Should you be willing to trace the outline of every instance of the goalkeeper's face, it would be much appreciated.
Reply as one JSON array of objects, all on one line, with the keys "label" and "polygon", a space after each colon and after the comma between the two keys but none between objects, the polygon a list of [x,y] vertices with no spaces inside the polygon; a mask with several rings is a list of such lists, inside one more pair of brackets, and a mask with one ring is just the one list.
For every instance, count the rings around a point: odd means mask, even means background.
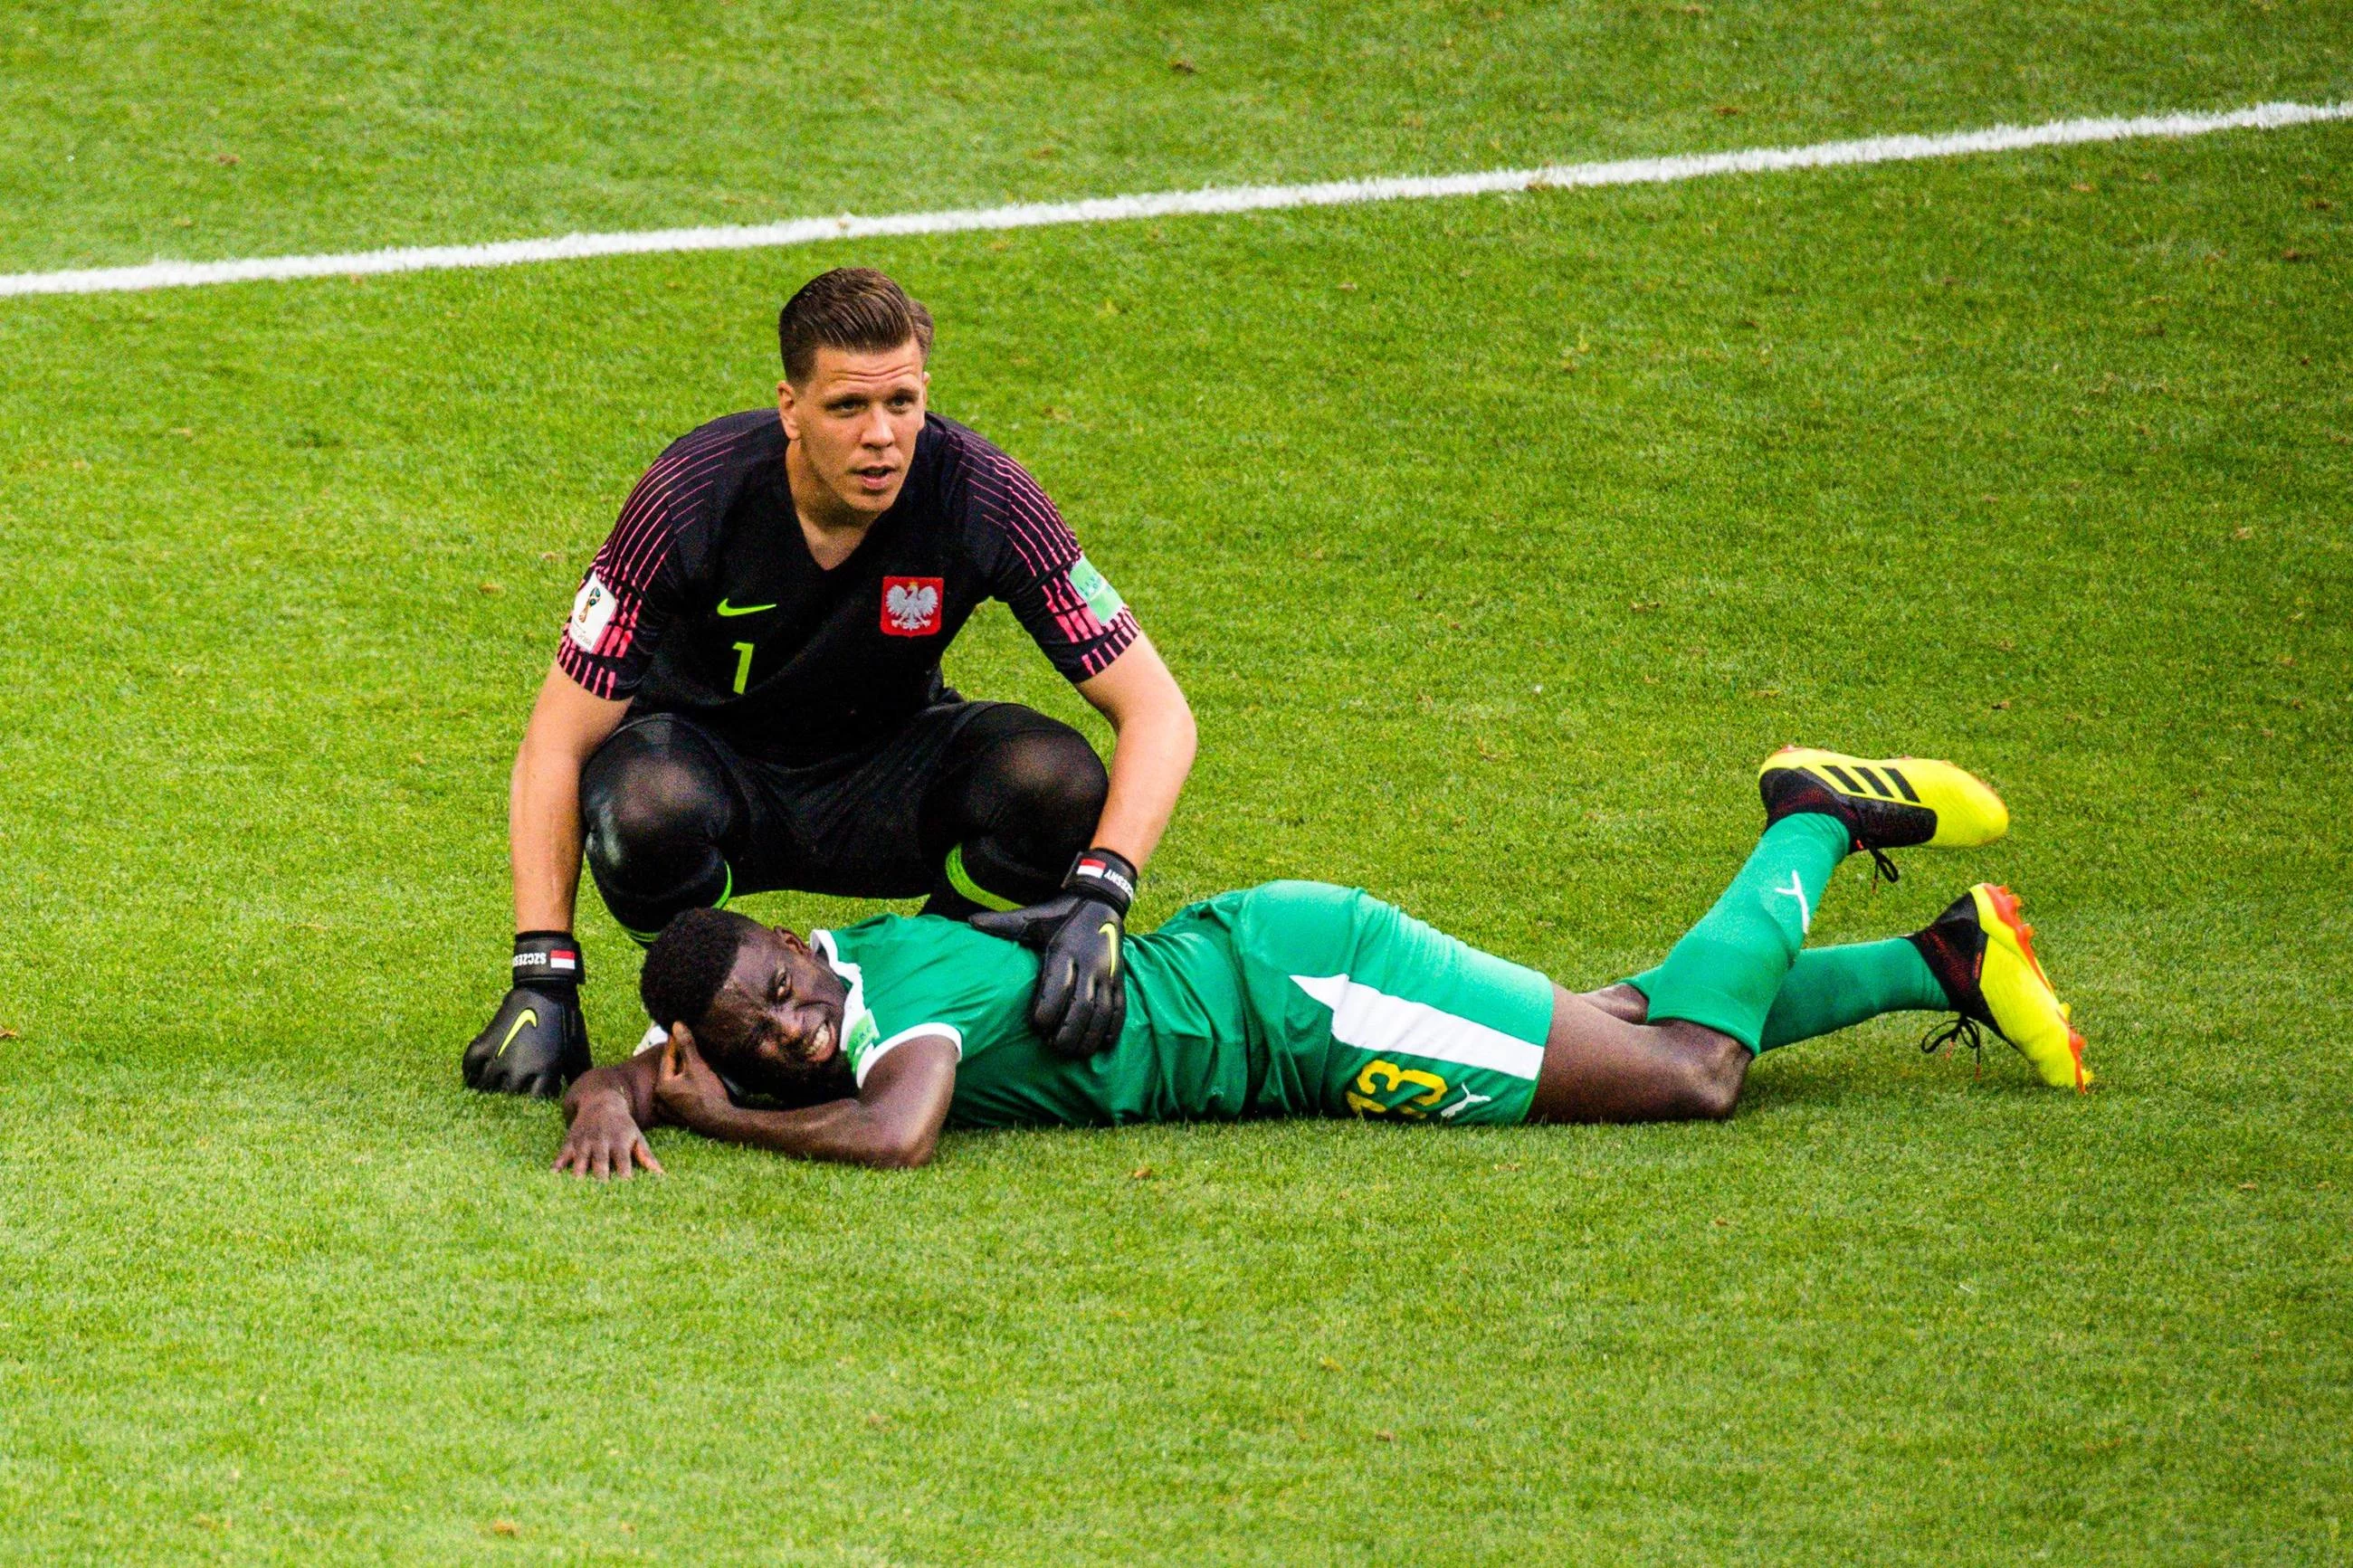
[{"label": "goalkeeper's face", "polygon": [[693,1033],[696,1045],[713,1067],[752,1089],[784,1089],[833,1066],[839,1058],[846,989],[839,977],[792,931],[764,927],[743,942],[730,974]]},{"label": "goalkeeper's face", "polygon": [[873,353],[819,348],[806,385],[779,383],[779,409],[785,429],[808,478],[830,494],[834,505],[871,520],[896,502],[925,420],[928,380],[921,344],[913,340],[896,349]]}]

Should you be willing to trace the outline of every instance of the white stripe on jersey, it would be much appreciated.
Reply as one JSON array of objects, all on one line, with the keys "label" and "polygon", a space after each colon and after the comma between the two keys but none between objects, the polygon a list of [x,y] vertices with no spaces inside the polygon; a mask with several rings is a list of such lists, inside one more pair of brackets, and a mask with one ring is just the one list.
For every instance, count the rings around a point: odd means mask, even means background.
[{"label": "white stripe on jersey", "polygon": [[1331,1033],[1342,1043],[1363,1049],[1430,1058],[1534,1081],[1538,1076],[1545,1049],[1481,1023],[1454,1016],[1426,1004],[1393,996],[1352,980],[1345,973],[1324,977],[1292,975],[1295,984],[1335,1012]]},{"label": "white stripe on jersey", "polygon": [[897,1047],[910,1040],[923,1037],[946,1037],[955,1047],[960,1062],[964,1050],[964,1037],[961,1030],[955,1026],[941,1022],[931,1022],[912,1026],[881,1040],[865,1051],[855,1065],[855,1080],[861,1089],[868,1075],[883,1056]]}]

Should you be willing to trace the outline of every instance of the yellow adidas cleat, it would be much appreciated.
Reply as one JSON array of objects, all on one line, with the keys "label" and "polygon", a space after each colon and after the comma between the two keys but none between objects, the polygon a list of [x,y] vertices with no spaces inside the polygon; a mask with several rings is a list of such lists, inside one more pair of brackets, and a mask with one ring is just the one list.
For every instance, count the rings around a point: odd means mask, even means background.
[{"label": "yellow adidas cleat", "polygon": [[1841,818],[1850,826],[1855,848],[1872,851],[1881,858],[1883,870],[1892,870],[1881,851],[1904,847],[1972,847],[1992,843],[2006,835],[2010,818],[2003,802],[1987,784],[1948,762],[1905,757],[1873,761],[1822,750],[1791,746],[1772,754],[1759,768],[1759,787],[1770,824],[1799,812],[1825,812]]},{"label": "yellow adidas cleat", "polygon": [[2022,921],[2021,901],[2005,887],[1980,883],[1954,902],[1930,926],[1908,938],[1921,952],[1961,1016],[1950,1028],[1932,1033],[1922,1047],[1930,1051],[1957,1037],[1977,1047],[1978,1025],[1989,1027],[2021,1052],[2048,1086],[2087,1090],[2094,1078],[2083,1060],[2085,1040],[2072,1026],[2071,1008],[2058,999],[2031,947],[2032,927]]}]

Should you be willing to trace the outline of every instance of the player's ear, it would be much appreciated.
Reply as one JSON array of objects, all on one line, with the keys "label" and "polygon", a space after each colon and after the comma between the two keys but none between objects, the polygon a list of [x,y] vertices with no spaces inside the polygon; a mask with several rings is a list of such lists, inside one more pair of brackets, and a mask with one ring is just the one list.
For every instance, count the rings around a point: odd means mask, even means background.
[{"label": "player's ear", "polygon": [[788,440],[798,439],[797,420],[797,395],[788,379],[780,379],[777,384],[777,401],[781,424]]}]

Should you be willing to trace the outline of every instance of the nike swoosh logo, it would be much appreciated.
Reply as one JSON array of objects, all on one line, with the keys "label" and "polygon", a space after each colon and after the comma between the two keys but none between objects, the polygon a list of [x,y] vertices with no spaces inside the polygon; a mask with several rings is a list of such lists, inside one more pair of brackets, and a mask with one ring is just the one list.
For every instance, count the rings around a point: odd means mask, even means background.
[{"label": "nike swoosh logo", "polygon": [[733,606],[723,598],[716,607],[716,614],[723,617],[731,617],[772,610],[777,606],[774,603],[746,606]]},{"label": "nike swoosh logo", "polygon": [[1105,921],[1098,928],[1106,942],[1111,977],[1116,977],[1119,956],[1119,927],[1116,922]]},{"label": "nike swoosh logo", "polygon": [[536,1026],[540,1021],[535,1009],[527,1007],[520,1014],[493,1056],[494,1060],[501,1056],[525,1026]]}]

